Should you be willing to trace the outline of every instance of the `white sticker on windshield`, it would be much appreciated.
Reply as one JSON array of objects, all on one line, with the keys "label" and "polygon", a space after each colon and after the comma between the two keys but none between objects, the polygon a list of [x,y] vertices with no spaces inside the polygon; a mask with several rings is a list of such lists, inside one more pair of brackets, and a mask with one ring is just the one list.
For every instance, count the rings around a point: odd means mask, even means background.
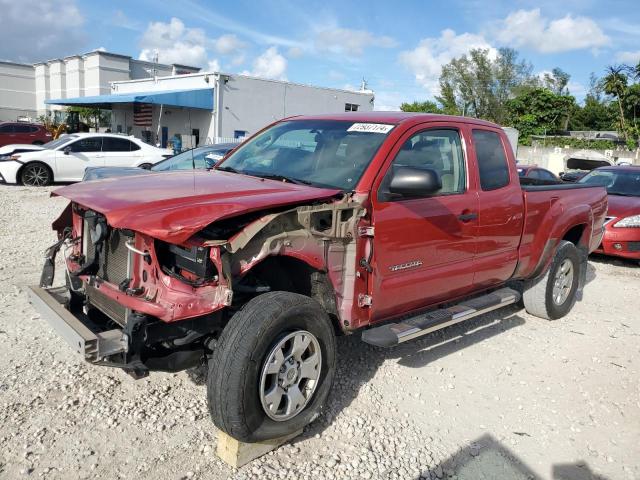
[{"label": "white sticker on windshield", "polygon": [[349,132],[356,132],[377,133],[381,133],[385,134],[395,127],[392,125],[386,124],[368,123],[355,123],[346,130]]}]

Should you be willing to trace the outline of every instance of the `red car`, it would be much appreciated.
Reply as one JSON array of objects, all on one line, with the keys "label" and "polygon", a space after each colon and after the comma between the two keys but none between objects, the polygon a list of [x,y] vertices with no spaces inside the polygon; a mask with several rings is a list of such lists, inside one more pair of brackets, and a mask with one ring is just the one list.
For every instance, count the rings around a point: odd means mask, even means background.
[{"label": "red car", "polygon": [[517,170],[519,177],[558,182],[559,178],[550,171],[546,169],[538,167],[537,165],[527,165],[517,164]]},{"label": "red car", "polygon": [[[53,225],[60,237],[48,251],[39,286],[31,287],[32,301],[50,323],[89,362],[124,369],[138,378],[152,371],[178,371],[208,360],[208,397],[213,423],[236,439],[251,442],[290,435],[318,417],[337,371],[335,335],[367,328],[360,338],[370,344],[387,348],[521,300],[529,314],[554,320],[570,312],[583,286],[588,254],[601,243],[607,196],[602,186],[519,182],[509,139],[500,126],[473,118],[394,112],[349,113],[286,118],[253,135],[211,170],[190,170],[112,178],[67,186],[54,192],[72,201]],[[65,253],[67,286],[53,287],[56,251]],[[523,289],[509,288],[512,280]]]},{"label": "red car", "polygon": [[40,124],[21,122],[2,122],[0,125],[0,147],[12,144],[26,144],[41,145],[50,141],[53,139],[52,134],[46,130],[44,126]]},{"label": "red car", "polygon": [[605,223],[605,231],[602,243],[595,252],[607,255],[616,256],[634,260],[640,260],[640,166],[615,166],[598,168],[581,179],[578,183],[590,185],[601,185],[606,187],[608,194],[608,212]]}]

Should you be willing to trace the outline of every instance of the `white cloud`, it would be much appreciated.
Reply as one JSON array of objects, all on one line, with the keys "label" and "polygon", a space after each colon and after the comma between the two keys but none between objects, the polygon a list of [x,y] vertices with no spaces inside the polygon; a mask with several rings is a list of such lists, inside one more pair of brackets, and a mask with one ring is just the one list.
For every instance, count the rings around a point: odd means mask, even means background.
[{"label": "white cloud", "polygon": [[86,45],[86,35],[84,31],[85,19],[76,4],[75,0],[63,0],[59,1],[49,0],[0,0],[0,10],[2,14],[2,26],[0,30],[0,58],[18,61],[41,61],[76,53]]},{"label": "white cloud", "polygon": [[542,16],[539,8],[530,10],[519,10],[510,14],[503,20],[497,23],[494,30],[495,37],[500,43],[515,47],[527,47],[543,53],[551,53],[591,48],[603,47],[610,43],[610,39],[594,21],[588,17],[567,15],[561,18],[551,20]]},{"label": "white cloud", "polygon": [[142,50],[138,58],[152,62],[157,51],[159,63],[176,63],[185,65],[202,66],[207,64],[208,58],[206,47],[207,39],[203,29],[186,27],[180,19],[173,17],[169,23],[157,22],[150,23],[143,35],[141,42]]},{"label": "white cloud", "polygon": [[320,30],[317,34],[315,44],[317,49],[321,51],[328,51],[338,54],[346,54],[354,56],[359,56],[363,54],[365,47],[394,48],[398,43],[390,37],[386,36],[376,36],[369,32],[364,30],[355,30],[338,27]]},{"label": "white cloud", "polygon": [[640,50],[635,51],[622,51],[617,53],[615,57],[618,62],[629,64],[633,66],[637,65],[640,61]]},{"label": "white cloud", "polygon": [[213,59],[208,61],[207,67],[207,71],[212,72],[219,72],[221,71],[221,67],[219,62],[217,59]]},{"label": "white cloud", "polygon": [[286,80],[287,59],[278,52],[278,47],[272,46],[255,59],[253,63],[253,70],[241,72],[244,74],[259,77],[273,79]]},{"label": "white cloud", "polygon": [[217,52],[223,55],[228,55],[234,53],[236,53],[246,47],[246,43],[238,39],[238,37],[234,34],[225,34],[214,40],[214,47]]},{"label": "white cloud", "polygon": [[405,65],[415,76],[417,82],[429,91],[432,96],[439,93],[439,79],[443,65],[447,63],[454,58],[462,55],[473,49],[481,48],[490,50],[490,55],[495,56],[497,52],[482,35],[467,33],[457,34],[451,29],[442,30],[440,37],[436,38],[426,38],[421,40],[416,48],[412,50],[401,52],[399,58],[401,63]]},{"label": "white cloud", "polygon": [[210,52],[216,52],[220,54],[237,54],[232,64],[239,65],[238,59],[242,56],[240,50],[247,45],[232,34],[222,36],[216,39],[212,39],[207,36],[204,30],[197,28],[188,28],[180,19],[173,17],[168,23],[160,22],[153,22],[149,24],[141,39],[141,51],[139,56],[140,60],[153,61],[156,51],[159,63],[175,63],[205,68],[210,71],[221,71],[220,61],[212,56]]}]

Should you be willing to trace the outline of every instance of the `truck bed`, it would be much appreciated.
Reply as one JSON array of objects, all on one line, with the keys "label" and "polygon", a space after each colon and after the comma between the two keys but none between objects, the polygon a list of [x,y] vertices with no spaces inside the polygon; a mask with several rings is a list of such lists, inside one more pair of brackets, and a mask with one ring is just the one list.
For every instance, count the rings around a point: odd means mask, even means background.
[{"label": "truck bed", "polygon": [[607,194],[604,188],[597,186],[530,179],[521,179],[524,204],[524,223],[519,253],[519,262],[515,277],[520,278],[530,278],[543,270],[549,260],[549,253],[553,251],[560,240],[568,235],[575,235],[576,244],[581,240],[586,249],[585,255],[596,249],[600,243],[607,209]]}]

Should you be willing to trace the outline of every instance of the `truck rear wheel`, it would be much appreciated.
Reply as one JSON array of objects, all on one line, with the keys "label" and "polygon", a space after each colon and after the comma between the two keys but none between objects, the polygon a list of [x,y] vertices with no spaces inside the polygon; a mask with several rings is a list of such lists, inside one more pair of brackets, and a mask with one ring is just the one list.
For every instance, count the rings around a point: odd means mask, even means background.
[{"label": "truck rear wheel", "polygon": [[523,300],[526,311],[535,316],[551,320],[559,319],[567,314],[572,308],[576,301],[579,284],[581,264],[580,255],[574,244],[567,241],[561,241],[558,247],[552,263],[545,274],[535,279],[525,281],[523,288]]},{"label": "truck rear wheel", "polygon": [[328,316],[316,301],[302,295],[286,292],[270,292],[254,298],[233,316],[223,331],[209,363],[207,390],[209,408],[214,424],[229,435],[241,441],[254,442],[288,435],[301,429],[317,417],[327,397],[334,377],[336,348],[334,331]]}]

